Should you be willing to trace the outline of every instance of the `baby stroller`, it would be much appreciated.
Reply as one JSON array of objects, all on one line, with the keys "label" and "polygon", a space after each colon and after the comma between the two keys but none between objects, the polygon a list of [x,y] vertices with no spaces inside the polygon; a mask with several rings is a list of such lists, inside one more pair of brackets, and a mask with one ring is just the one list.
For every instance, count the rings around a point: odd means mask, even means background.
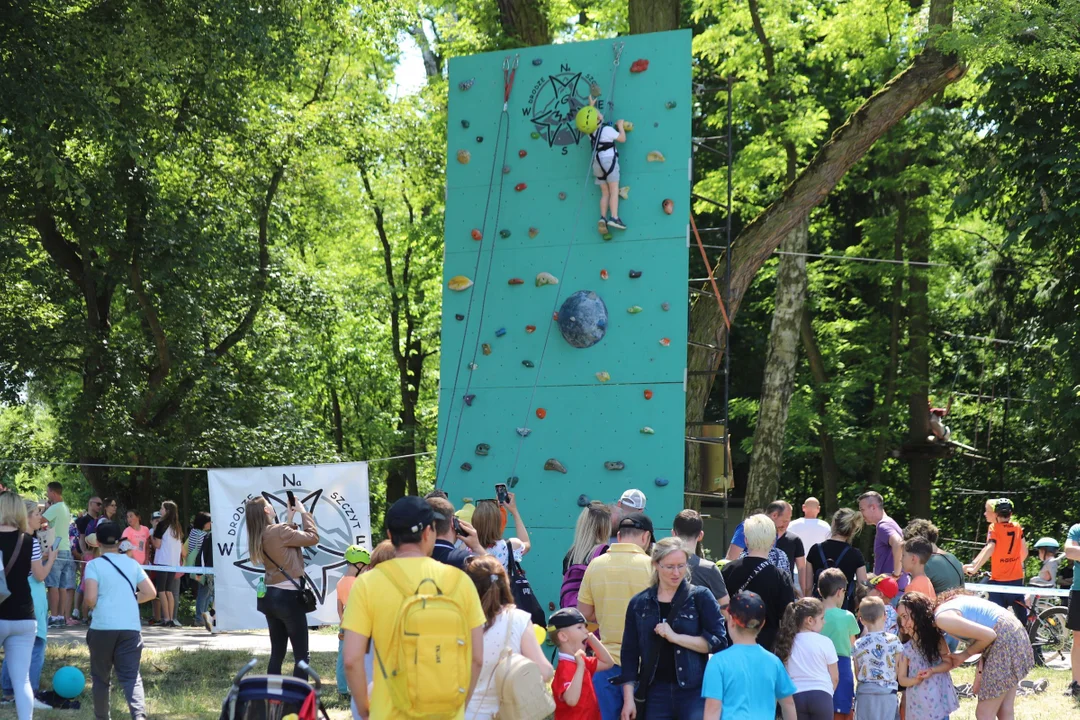
[{"label": "baby stroller", "polygon": [[317,720],[321,716],[322,720],[329,720],[329,716],[319,697],[321,678],[307,663],[301,662],[300,667],[314,683],[314,687],[303,679],[291,676],[267,675],[244,676],[257,665],[257,660],[253,658],[237,674],[222,706],[220,720]]}]

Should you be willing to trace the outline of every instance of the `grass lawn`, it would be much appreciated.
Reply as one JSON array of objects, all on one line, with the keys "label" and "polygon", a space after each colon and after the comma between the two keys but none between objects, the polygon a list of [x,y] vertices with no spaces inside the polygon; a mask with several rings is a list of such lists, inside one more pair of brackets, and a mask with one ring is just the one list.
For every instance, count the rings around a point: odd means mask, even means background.
[{"label": "grass lawn", "polygon": [[[233,676],[250,658],[250,654],[242,651],[206,650],[205,651],[146,652],[143,656],[142,673],[149,717],[176,720],[216,720]],[[1050,688],[1042,694],[1018,698],[1016,720],[1060,720],[1080,716],[1080,704],[1061,696],[1070,679],[1069,672],[1037,668],[1028,678],[1034,680],[1046,677],[1050,682]],[[346,703],[339,699],[334,678],[337,656],[333,653],[313,653],[312,664],[324,677],[323,699],[333,720],[348,720],[351,716]],[[86,647],[51,645],[47,649],[46,662],[42,677],[44,686],[49,687],[53,672],[60,666],[72,664],[88,673],[89,657]],[[38,711],[34,716],[43,720],[93,720],[93,713],[89,685],[81,697],[82,707],[79,711]],[[114,682],[112,697],[112,718],[120,720],[128,716],[122,691]],[[952,716],[954,720],[974,720],[975,700],[961,700],[961,710]],[[956,684],[971,682],[974,669],[961,669],[952,673]],[[262,656],[255,672],[264,672],[266,656]],[[13,709],[3,708],[0,717],[14,717]],[[291,657],[286,657],[286,664],[291,665]]]}]

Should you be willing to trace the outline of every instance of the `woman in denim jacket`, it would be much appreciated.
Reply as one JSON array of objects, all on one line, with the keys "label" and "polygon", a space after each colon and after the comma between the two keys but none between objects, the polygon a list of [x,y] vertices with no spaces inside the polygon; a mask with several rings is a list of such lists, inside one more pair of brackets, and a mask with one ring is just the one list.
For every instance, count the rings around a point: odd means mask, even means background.
[{"label": "woman in denim jacket", "polygon": [[[646,701],[648,720],[702,720],[704,709],[701,687],[709,655],[726,647],[726,627],[716,600],[706,587],[691,586],[687,550],[678,538],[670,537],[655,543],[652,551],[653,577],[651,586],[633,597],[628,606],[621,654],[624,704],[620,720],[633,720],[637,715],[635,696]],[[678,608],[669,625],[667,621],[673,606]]]}]

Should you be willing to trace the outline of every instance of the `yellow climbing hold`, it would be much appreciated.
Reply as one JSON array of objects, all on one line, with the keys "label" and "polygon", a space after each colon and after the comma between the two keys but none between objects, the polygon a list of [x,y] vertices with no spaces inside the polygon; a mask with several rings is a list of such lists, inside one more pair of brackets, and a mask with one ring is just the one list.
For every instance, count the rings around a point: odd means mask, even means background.
[{"label": "yellow climbing hold", "polygon": [[535,282],[536,287],[539,287],[547,285],[554,285],[559,283],[559,281],[555,276],[548,272],[541,272],[536,275]]},{"label": "yellow climbing hold", "polygon": [[647,162],[665,162],[666,158],[660,151],[650,151],[647,155]]},{"label": "yellow climbing hold", "polygon": [[630,186],[623,186],[619,188],[619,195],[621,199],[626,200],[628,199],[630,190]]},{"label": "yellow climbing hold", "polygon": [[473,285],[473,281],[469,278],[462,275],[451,277],[448,283],[448,288],[453,291],[462,291],[467,289]]},{"label": "yellow climbing hold", "polygon": [[608,382],[611,378],[610,374],[606,371],[602,371],[595,373],[595,375],[599,382],[605,383]]}]

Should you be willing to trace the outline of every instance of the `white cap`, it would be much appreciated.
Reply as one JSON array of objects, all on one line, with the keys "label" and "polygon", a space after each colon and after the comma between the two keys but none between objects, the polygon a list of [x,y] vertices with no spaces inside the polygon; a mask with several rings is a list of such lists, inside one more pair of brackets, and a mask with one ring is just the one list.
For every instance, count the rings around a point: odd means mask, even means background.
[{"label": "white cap", "polygon": [[156,511],[152,513],[152,519],[160,519],[161,515],[160,511]]},{"label": "white cap", "polygon": [[635,489],[629,489],[623,493],[618,502],[620,504],[638,511],[644,511],[646,507],[646,496],[642,491]]}]

